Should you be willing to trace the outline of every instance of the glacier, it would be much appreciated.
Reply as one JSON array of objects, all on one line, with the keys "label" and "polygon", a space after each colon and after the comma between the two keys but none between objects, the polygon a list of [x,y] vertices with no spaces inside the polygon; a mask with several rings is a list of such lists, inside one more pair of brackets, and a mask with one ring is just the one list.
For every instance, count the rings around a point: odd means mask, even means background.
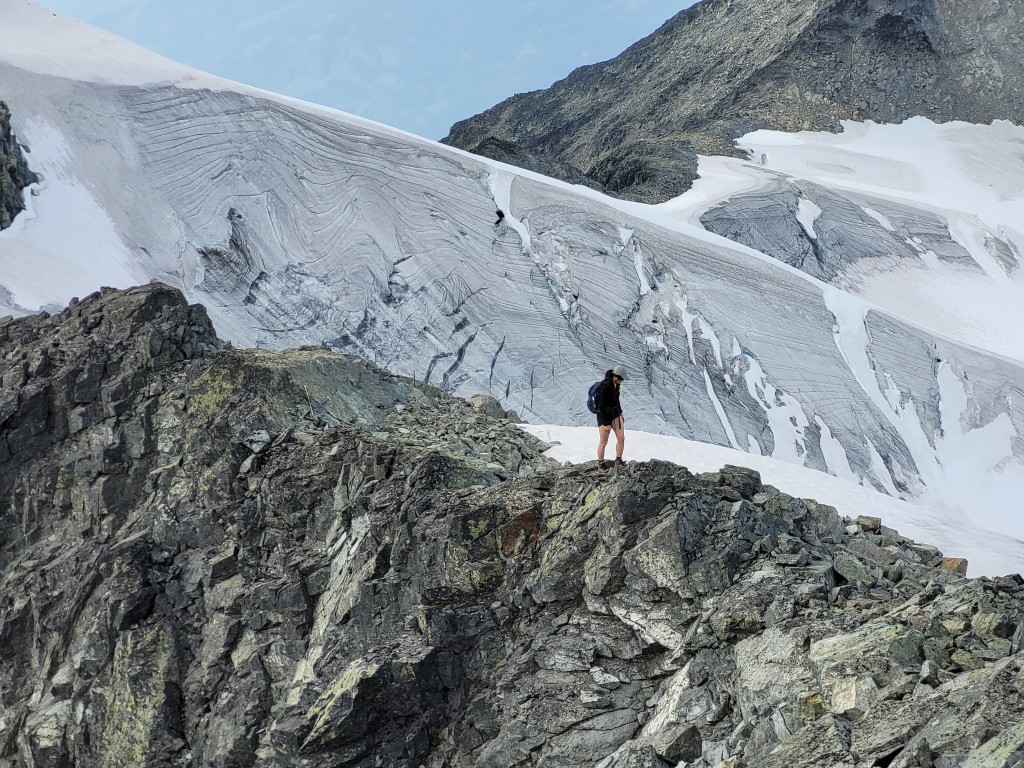
[{"label": "glacier", "polygon": [[768,254],[915,323],[1019,361],[1024,360],[1024,342],[1017,331],[1024,319],[1024,277],[1020,272],[1024,233],[1024,128],[1002,120],[986,126],[955,122],[938,125],[918,116],[898,125],[845,122],[842,134],[753,132],[738,142],[757,163],[727,158],[703,158],[707,170],[696,191],[664,204],[662,209]]},{"label": "glacier", "polygon": [[[0,30],[0,90],[40,182],[27,192],[29,207],[0,238],[0,314],[53,310],[97,288],[161,280],[207,306],[220,334],[240,346],[327,345],[464,396],[487,392],[535,424],[590,425],[584,392],[612,365],[625,365],[633,374],[623,396],[629,427],[792,462],[931,509],[1021,545],[1015,504],[1024,486],[1024,358],[1015,331],[1020,310],[1019,151],[1024,129],[1013,126],[945,126],[934,142],[919,141],[928,121],[882,128],[923,151],[899,165],[848,140],[873,138],[876,130],[849,125],[842,138],[762,132],[741,139],[753,159],[701,158],[702,180],[680,199],[654,207],[625,202],[468,154],[376,123],[199,73],[31,3],[18,3]],[[957,177],[974,179],[954,200],[939,189],[950,173],[927,173],[970,143]],[[945,131],[972,131],[972,143]],[[990,199],[970,191],[991,184]]]}]

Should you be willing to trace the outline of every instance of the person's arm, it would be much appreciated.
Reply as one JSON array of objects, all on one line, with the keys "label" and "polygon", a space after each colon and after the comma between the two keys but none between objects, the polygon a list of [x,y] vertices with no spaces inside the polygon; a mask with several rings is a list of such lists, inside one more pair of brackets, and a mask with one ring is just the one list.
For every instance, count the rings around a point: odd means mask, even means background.
[{"label": "person's arm", "polygon": [[607,382],[602,382],[595,395],[595,402],[598,414],[605,418],[614,418],[612,396],[608,390],[609,388]]}]

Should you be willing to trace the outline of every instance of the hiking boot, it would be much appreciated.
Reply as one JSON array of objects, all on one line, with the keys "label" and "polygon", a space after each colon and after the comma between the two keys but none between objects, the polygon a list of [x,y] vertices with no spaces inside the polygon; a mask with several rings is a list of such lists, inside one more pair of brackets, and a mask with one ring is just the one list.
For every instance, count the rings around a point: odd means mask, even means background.
[{"label": "hiking boot", "polygon": [[598,469],[601,471],[608,471],[609,465],[605,460],[598,460]]},{"label": "hiking boot", "polygon": [[626,464],[621,457],[617,457],[615,461],[614,466],[617,468],[626,466]]}]

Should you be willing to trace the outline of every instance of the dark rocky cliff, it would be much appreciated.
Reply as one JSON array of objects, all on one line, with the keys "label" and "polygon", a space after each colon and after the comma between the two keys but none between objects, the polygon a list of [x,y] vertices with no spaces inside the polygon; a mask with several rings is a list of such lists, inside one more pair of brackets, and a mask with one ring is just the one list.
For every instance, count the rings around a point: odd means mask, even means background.
[{"label": "dark rocky cliff", "polygon": [[1024,579],[963,579],[956,562],[869,519],[843,520],[829,507],[787,496],[740,467],[696,476],[681,467],[653,462],[602,475],[589,466],[558,468],[487,397],[469,403],[318,347],[279,353],[230,349],[218,341],[202,307],[188,306],[179,293],[156,284],[88,297],[60,314],[0,322],[0,766],[452,766],[582,766],[664,768],[668,766],[1011,766],[1024,754]]},{"label": "dark rocky cliff", "polygon": [[581,68],[546,90],[517,95],[481,114],[454,125],[444,143],[488,155],[495,141],[516,145],[533,156],[569,164],[613,192],[645,202],[659,202],[687,190],[695,174],[697,154],[735,154],[733,139],[756,128],[838,130],[843,119],[897,122],[919,114],[938,121],[961,120],[983,124],[998,118],[1024,122],[1024,62],[1018,54],[1024,44],[1024,12],[1020,3],[979,0],[704,0],[610,61]]},{"label": "dark rocky cliff", "polygon": [[8,227],[15,216],[24,209],[23,196],[23,189],[36,180],[35,176],[28,168],[26,161],[13,133],[10,121],[10,113],[6,104],[0,100],[0,230]]}]

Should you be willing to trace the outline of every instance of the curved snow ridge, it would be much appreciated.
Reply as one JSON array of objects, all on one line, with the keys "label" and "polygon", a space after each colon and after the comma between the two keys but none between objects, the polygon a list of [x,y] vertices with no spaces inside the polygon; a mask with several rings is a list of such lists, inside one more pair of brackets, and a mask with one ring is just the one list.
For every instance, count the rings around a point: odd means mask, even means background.
[{"label": "curved snow ridge", "polygon": [[172,83],[185,86],[210,87],[230,82],[165,58],[119,37],[72,18],[64,16],[28,0],[4,4],[4,23],[0,27],[0,50],[4,61],[17,67],[41,74],[76,80],[113,84],[142,85],[157,83]]},{"label": "curved snow ridge", "polygon": [[4,6],[4,22],[0,27],[0,62],[32,73],[92,83],[125,86],[171,85],[179,88],[242,93],[363,126],[369,129],[428,144],[436,142],[390,126],[336,109],[276,93],[214,75],[167,58],[94,26],[50,10],[30,0],[21,0]]},{"label": "curved snow ridge", "polygon": [[506,214],[503,222],[506,226],[511,227],[520,237],[524,254],[532,256],[532,245],[531,236],[527,225],[516,217],[512,209],[512,184],[516,177],[514,173],[502,170],[494,170],[488,176],[491,193],[498,208]]},{"label": "curved snow ridge", "polygon": [[[420,145],[428,151],[446,153],[504,176],[510,185],[513,177],[528,178],[601,201],[642,220],[713,242],[718,237],[691,223],[683,224],[667,211],[679,209],[677,201],[654,207],[608,198],[593,190],[569,184],[450,148],[394,128],[333,109],[265,91],[208,74],[174,62],[96,28],[54,13],[30,2],[14,5],[0,32],[0,48],[3,60],[14,66],[38,73],[111,84],[134,85],[172,84],[189,89],[208,89],[215,92],[242,93],[336,123],[340,121],[358,129]],[[800,146],[790,133],[778,137],[771,133],[769,140],[784,145]],[[757,132],[740,140],[740,144],[768,136],[770,132]],[[771,262],[771,258],[750,248],[746,254]],[[929,328],[919,317],[910,316],[903,319]],[[849,123],[846,132],[855,134],[860,124]],[[791,267],[779,264],[783,268],[799,272]],[[529,249],[528,231],[524,242]],[[950,338],[961,338],[953,331]],[[1024,359],[1023,354],[1009,357]],[[573,314],[571,308],[564,314]]]},{"label": "curved snow ridge", "polygon": [[[988,127],[962,123],[934,124],[924,118],[915,118],[897,126],[845,121],[843,134],[754,132],[736,142],[764,158],[770,169],[761,168],[761,174],[783,172],[795,177],[815,179],[883,195],[909,185],[932,204],[935,190],[945,190],[950,204],[962,210],[992,211],[994,202],[1010,206],[990,228],[1007,233],[1021,218],[1021,177],[1013,153],[984,152],[976,148],[997,141],[1000,147],[1013,149],[1022,129],[1000,120]],[[53,12],[26,0],[7,9],[0,39],[3,60],[16,67],[43,74],[124,85],[171,83],[181,87],[243,93],[356,127],[442,150],[436,143],[364,118],[219,78],[167,59],[110,34]],[[660,206],[648,206],[605,198],[595,191],[551,179],[444,146],[443,151],[503,173],[530,178],[606,202],[636,217],[698,237],[708,236],[693,219],[693,210],[723,195],[722,190],[749,187],[756,165],[732,159],[702,158],[701,178],[690,193]],[[1003,157],[993,178],[1006,180],[993,190],[970,181],[980,162],[992,170],[992,157]],[[911,322],[931,328],[921,315],[899,314],[895,302],[874,302]],[[981,348],[989,348],[982,339],[960,336],[953,327],[948,335]],[[849,178],[873,174],[871,182],[850,186]],[[688,210],[691,221],[680,228],[680,211]],[[838,151],[858,162],[833,162]],[[935,159],[957,152],[954,163],[941,163]],[[753,248],[748,254],[767,258]],[[955,183],[935,183],[949,180],[955,171]],[[1023,352],[1007,356],[1024,360]],[[814,151],[826,158],[814,160]],[[1024,306],[1019,300],[1006,306]],[[906,162],[909,152],[915,162]]]}]

